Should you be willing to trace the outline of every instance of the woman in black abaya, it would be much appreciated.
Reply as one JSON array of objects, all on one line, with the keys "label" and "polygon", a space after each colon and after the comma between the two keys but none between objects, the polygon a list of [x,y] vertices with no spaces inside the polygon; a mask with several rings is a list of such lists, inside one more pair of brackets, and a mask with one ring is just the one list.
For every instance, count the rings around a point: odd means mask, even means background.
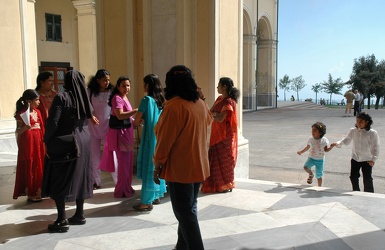
[{"label": "woman in black abaya", "polygon": [[[76,160],[65,162],[57,163],[46,157],[43,178],[42,196],[53,198],[56,204],[58,215],[57,220],[53,223],[48,225],[48,229],[53,232],[65,232],[69,230],[69,225],[81,225],[86,223],[83,207],[85,199],[92,197],[93,193],[93,177],[90,162],[90,136],[88,128],[88,124],[89,120],[92,116],[92,109],[86,89],[84,75],[75,70],[66,73],[65,77],[64,92],[59,93],[54,99],[49,111],[49,115],[46,122],[46,130],[44,138],[44,142],[48,143],[55,136],[60,135],[71,134],[73,130],[77,141],[80,155]],[[65,208],[65,202],[70,202],[76,200],[76,212],[71,218],[67,219]]]}]

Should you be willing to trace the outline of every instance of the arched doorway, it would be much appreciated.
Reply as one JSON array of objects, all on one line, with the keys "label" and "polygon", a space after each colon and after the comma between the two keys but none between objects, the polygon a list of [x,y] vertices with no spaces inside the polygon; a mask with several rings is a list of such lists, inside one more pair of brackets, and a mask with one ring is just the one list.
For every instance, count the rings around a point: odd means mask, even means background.
[{"label": "arched doorway", "polygon": [[273,36],[270,22],[266,16],[262,16],[258,22],[257,37],[257,62],[258,60],[257,66],[258,70],[257,71],[257,106],[265,106],[276,107],[276,65],[276,40],[273,39]]}]

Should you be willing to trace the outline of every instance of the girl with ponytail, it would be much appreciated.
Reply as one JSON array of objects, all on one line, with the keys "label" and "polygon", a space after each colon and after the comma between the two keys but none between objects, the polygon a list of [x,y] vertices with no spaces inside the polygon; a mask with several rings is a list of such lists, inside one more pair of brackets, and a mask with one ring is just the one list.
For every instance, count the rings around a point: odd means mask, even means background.
[{"label": "girl with ponytail", "polygon": [[39,95],[36,90],[31,89],[27,89],[16,103],[16,107],[15,118],[17,123],[16,132],[18,148],[18,153],[16,171],[16,177],[13,198],[16,199],[20,196],[27,196],[29,201],[41,201],[41,193],[43,170],[43,166],[45,151],[43,140],[44,130],[44,123],[40,111],[37,109],[40,103]]}]

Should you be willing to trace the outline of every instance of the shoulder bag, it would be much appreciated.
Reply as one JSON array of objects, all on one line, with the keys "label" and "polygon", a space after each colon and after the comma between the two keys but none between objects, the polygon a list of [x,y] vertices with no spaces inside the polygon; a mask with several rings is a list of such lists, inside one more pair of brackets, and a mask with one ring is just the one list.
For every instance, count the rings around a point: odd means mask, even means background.
[{"label": "shoulder bag", "polygon": [[110,116],[109,123],[109,127],[113,129],[119,129],[130,128],[131,126],[130,118],[123,120],[119,120],[117,117],[117,116],[111,114]]}]

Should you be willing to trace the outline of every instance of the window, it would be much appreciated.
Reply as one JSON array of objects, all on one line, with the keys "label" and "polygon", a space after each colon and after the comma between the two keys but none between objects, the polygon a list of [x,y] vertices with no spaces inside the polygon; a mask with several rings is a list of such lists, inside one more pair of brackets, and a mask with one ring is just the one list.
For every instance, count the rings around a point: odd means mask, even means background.
[{"label": "window", "polygon": [[62,40],[61,18],[61,15],[57,15],[45,13],[46,23],[46,40],[49,41],[54,41],[61,42]]}]

